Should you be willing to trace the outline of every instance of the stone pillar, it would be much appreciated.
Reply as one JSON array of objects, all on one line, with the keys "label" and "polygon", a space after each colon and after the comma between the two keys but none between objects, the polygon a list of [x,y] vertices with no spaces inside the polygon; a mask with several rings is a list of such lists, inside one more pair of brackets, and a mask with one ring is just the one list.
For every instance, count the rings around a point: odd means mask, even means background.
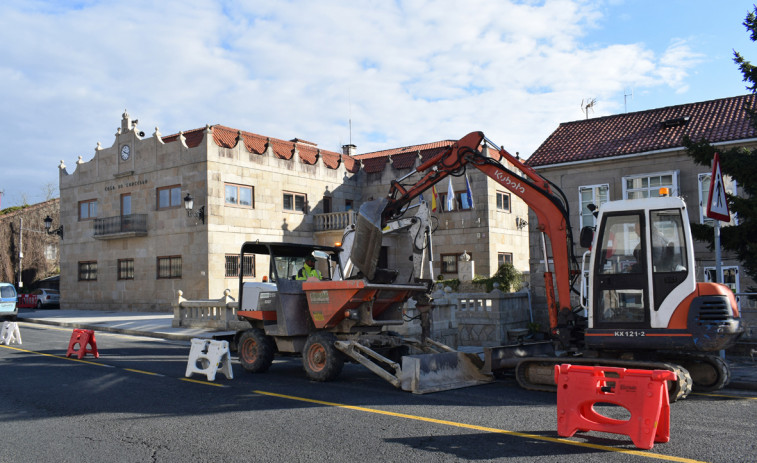
[{"label": "stone pillar", "polygon": [[464,253],[460,256],[458,264],[458,279],[462,282],[468,282],[472,281],[475,274],[475,270],[474,261],[472,261],[470,256],[465,250]]}]

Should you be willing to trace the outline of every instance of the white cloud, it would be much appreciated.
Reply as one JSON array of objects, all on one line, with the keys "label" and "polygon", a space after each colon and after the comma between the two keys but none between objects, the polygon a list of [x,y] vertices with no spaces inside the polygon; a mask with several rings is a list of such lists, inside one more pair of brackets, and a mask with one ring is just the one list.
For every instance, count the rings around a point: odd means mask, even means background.
[{"label": "white cloud", "polygon": [[511,1],[414,0],[390,2],[325,0],[317,2],[297,0],[280,2],[183,0],[114,2],[91,0],[68,7],[55,1],[17,1],[0,4],[0,37],[6,45],[0,53],[0,83],[4,104],[0,106],[2,151],[12,178],[30,179],[6,182],[3,208],[17,191],[33,196],[36,183],[57,182],[57,163],[62,158],[71,167],[79,154],[91,159],[97,142],[110,146],[122,112],[126,108],[149,135],[158,125],[163,135],[216,123],[279,138],[302,137],[334,151],[349,140],[348,118],[352,118],[352,141],[363,152],[462,136],[477,129],[511,150],[529,155],[560,122],[580,118],[580,101],[591,96],[609,102],[601,107],[605,113],[621,110],[608,100],[631,83],[639,88],[666,86],[685,92],[689,72],[700,61],[684,40],[673,42],[662,56],[631,40],[604,46],[586,45],[582,41],[588,31],[602,23],[605,3],[586,0]]}]

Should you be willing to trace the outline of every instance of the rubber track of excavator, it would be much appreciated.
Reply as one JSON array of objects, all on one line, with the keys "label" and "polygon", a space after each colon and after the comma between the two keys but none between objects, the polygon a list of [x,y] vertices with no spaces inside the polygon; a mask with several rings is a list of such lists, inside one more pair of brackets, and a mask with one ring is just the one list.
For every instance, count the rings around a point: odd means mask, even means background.
[{"label": "rubber track of excavator", "polygon": [[692,391],[692,380],[688,371],[680,365],[666,362],[659,362],[624,360],[601,358],[559,358],[531,357],[522,359],[515,368],[516,379],[521,387],[527,390],[551,392],[556,392],[557,388],[554,382],[554,375],[550,375],[549,383],[545,382],[535,383],[530,381],[528,371],[531,367],[550,367],[554,372],[554,366],[562,364],[591,365],[636,369],[656,370],[667,370],[675,372],[677,376],[677,381],[668,383],[668,395],[671,403],[684,398]]}]

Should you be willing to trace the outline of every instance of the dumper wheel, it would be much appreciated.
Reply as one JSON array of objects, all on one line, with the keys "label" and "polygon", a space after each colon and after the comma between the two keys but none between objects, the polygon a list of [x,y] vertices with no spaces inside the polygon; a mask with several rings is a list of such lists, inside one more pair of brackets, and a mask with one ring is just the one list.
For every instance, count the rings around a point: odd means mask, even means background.
[{"label": "dumper wheel", "polygon": [[238,355],[240,363],[245,370],[252,373],[261,373],[267,371],[271,365],[273,361],[275,350],[275,345],[273,339],[258,328],[253,328],[244,332],[240,337],[238,343]]},{"label": "dumper wheel", "polygon": [[310,379],[316,381],[331,381],[337,378],[340,374],[344,364],[344,359],[343,355],[335,346],[336,337],[332,333],[322,332],[317,332],[309,335],[302,353],[304,370]]}]

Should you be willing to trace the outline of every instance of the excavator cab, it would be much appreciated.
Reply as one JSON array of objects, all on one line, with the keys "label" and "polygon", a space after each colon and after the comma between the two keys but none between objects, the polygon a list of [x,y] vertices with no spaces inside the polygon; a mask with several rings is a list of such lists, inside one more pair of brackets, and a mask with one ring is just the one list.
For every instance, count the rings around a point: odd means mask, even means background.
[{"label": "excavator cab", "polygon": [[[597,230],[594,237],[588,283],[588,326],[585,341],[588,348],[615,348],[647,350],[661,349],[709,351],[730,346],[738,336],[738,310],[733,299],[718,287],[696,282],[693,261],[693,243],[684,201],[680,198],[659,197],[617,201],[603,205],[597,219]],[[715,308],[716,316],[701,313],[700,307]]]}]

